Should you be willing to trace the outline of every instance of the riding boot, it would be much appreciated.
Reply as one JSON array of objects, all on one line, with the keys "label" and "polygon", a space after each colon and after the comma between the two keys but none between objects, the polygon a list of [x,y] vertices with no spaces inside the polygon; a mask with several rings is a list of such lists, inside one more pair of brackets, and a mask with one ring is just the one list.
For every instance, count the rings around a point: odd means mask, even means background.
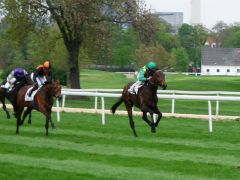
[{"label": "riding boot", "polygon": [[134,90],[135,88],[134,87],[134,83],[128,90],[129,93],[131,94],[135,94]]},{"label": "riding boot", "polygon": [[35,91],[37,88],[37,86],[35,86],[31,89],[30,90],[27,95],[29,96],[27,97],[31,97],[31,96],[34,90]]},{"label": "riding boot", "polygon": [[33,90],[32,89],[28,92],[27,96],[28,94],[28,97],[31,97]]}]

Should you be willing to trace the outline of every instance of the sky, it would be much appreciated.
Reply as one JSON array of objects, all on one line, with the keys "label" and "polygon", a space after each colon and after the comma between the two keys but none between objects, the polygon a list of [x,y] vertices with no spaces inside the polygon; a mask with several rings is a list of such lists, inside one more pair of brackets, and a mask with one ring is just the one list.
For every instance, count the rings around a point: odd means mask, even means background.
[{"label": "sky", "polygon": [[[236,22],[240,22],[240,0],[201,0],[201,20],[202,24],[206,26],[208,28],[212,28],[217,22],[221,20],[228,24],[230,24]],[[154,11],[161,12],[184,12],[184,23],[190,23],[190,18],[191,14],[190,5],[191,0],[145,0],[147,7],[153,9],[153,13]]]}]

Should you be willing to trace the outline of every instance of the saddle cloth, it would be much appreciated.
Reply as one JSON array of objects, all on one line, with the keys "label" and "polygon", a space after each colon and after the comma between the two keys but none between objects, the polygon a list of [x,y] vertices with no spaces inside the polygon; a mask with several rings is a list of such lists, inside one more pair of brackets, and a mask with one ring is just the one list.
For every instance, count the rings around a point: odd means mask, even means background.
[{"label": "saddle cloth", "polygon": [[40,90],[38,89],[36,89],[36,90],[32,92],[31,96],[28,96],[29,91],[34,87],[30,87],[27,91],[25,95],[25,101],[33,101],[34,99],[35,94]]},{"label": "saddle cloth", "polygon": [[134,94],[137,95],[138,94],[138,90],[142,87],[144,83],[140,81],[138,81],[136,82],[129,87],[128,91],[130,94]]}]

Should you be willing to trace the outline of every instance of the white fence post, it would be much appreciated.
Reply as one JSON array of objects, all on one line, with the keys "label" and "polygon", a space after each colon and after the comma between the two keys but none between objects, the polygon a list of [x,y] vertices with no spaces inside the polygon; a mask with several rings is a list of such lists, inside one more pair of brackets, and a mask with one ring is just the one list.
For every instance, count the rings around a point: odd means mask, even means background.
[{"label": "white fence post", "polygon": [[[176,99],[172,98],[172,113],[171,111],[172,115],[174,115],[175,109],[175,100]],[[173,97],[175,94],[175,92],[173,92]]]},{"label": "white fence post", "polygon": [[62,109],[64,109],[65,105],[65,103],[66,95],[63,95],[62,100]]},{"label": "white fence post", "polygon": [[59,101],[57,97],[56,101],[56,105],[57,111],[56,109],[57,113],[57,120],[59,123],[60,119],[60,112]]},{"label": "white fence post", "polygon": [[105,105],[104,98],[102,95],[101,99],[102,103],[102,125],[105,125]]},{"label": "white fence post", "polygon": [[211,102],[209,99],[208,104],[209,118],[209,131],[211,134],[212,130],[212,113],[211,106]]},{"label": "white fence post", "polygon": [[[98,103],[98,98],[99,97],[95,96],[95,111],[97,111]],[[96,93],[98,92],[97,90]]]},{"label": "white fence post", "polygon": [[[217,100],[216,103],[216,119],[218,122],[219,109],[219,100]],[[217,93],[217,96],[219,96],[219,93]]]}]

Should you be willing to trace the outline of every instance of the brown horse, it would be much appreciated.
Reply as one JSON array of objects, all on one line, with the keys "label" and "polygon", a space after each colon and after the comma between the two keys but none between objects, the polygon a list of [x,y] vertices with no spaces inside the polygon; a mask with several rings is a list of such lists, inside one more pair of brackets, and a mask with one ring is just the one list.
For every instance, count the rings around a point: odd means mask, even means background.
[{"label": "brown horse", "polygon": [[[27,85],[29,82],[28,83],[25,77],[20,80],[22,81],[18,81],[14,86],[10,92],[9,92],[4,88],[0,87],[0,100],[3,106],[3,109],[6,113],[8,120],[10,117],[10,116],[9,112],[6,107],[5,100],[6,97],[9,100],[13,107],[14,113],[15,116],[16,106],[16,98],[18,90],[25,85]],[[3,81],[1,85],[6,83],[6,79],[5,81]]]},{"label": "brown horse", "polygon": [[[46,119],[45,127],[46,131],[46,135],[48,135],[48,131],[49,123],[50,121],[52,128],[55,128],[55,126],[53,122],[52,123],[51,115],[53,103],[53,97],[60,98],[61,96],[61,86],[58,81],[52,80],[52,82],[46,84],[41,87],[41,88],[36,94],[33,101],[25,101],[25,95],[27,91],[31,86],[32,85],[25,86],[20,89],[18,93],[16,102],[17,104],[17,126],[16,133],[19,133],[19,126],[24,123],[23,122],[27,114],[31,112],[32,109],[36,109],[37,111],[41,112],[45,115]],[[27,110],[25,111],[23,117],[24,115],[22,122],[21,119],[22,113],[24,109],[24,107],[27,107]]]},{"label": "brown horse", "polygon": [[5,100],[6,93],[6,89],[5,89],[1,87],[0,88],[0,100],[2,104],[2,107],[6,114],[8,119],[10,119],[10,115],[9,112],[6,107]]},{"label": "brown horse", "polygon": [[[114,114],[118,106],[123,102],[124,102],[126,108],[128,113],[131,128],[135,136],[137,136],[133,119],[132,112],[132,107],[135,106],[139,108],[143,113],[142,119],[151,127],[151,132],[156,132],[156,128],[162,117],[162,113],[159,110],[157,106],[158,99],[157,96],[157,90],[159,85],[161,87],[166,90],[167,84],[165,81],[165,76],[163,72],[159,70],[153,74],[153,75],[151,79],[144,85],[140,88],[137,95],[129,94],[128,90],[132,83],[130,83],[124,87],[122,94],[120,98],[111,108],[112,113]],[[156,123],[154,123],[153,116],[154,113],[159,115],[158,116]],[[149,112],[151,117],[151,121],[148,119],[147,114]]]}]

